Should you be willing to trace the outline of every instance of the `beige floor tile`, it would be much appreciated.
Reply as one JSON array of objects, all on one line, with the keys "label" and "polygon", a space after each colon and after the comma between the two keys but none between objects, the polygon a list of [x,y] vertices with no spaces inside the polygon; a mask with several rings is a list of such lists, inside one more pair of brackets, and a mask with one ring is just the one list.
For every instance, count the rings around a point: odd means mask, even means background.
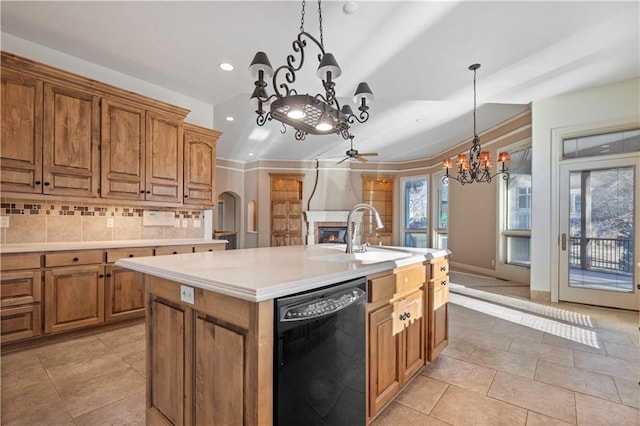
[{"label": "beige floor tile", "polygon": [[637,339],[637,334],[630,334],[626,332],[615,331],[604,329],[604,327],[598,327],[597,334],[600,339],[606,342],[629,346],[634,346],[633,340]]},{"label": "beige floor tile", "polygon": [[449,386],[431,413],[431,416],[450,424],[455,425],[490,425],[494,426],[503,425],[507,426],[524,425],[526,421],[527,413],[525,409],[481,395],[477,393],[456,387],[457,386]]},{"label": "beige floor tile", "polygon": [[624,378],[614,377],[614,381],[618,390],[621,399],[623,404],[635,408],[640,409],[640,390],[639,381],[634,379],[628,378]]},{"label": "beige floor tile", "polygon": [[524,355],[497,350],[484,348],[477,348],[470,357],[468,361],[474,363],[490,368],[533,379],[536,368],[536,358],[531,357]]},{"label": "beige floor tile", "polygon": [[485,395],[496,373],[495,370],[464,361],[451,358],[441,355],[422,370],[421,374],[425,375],[444,382],[458,386]]},{"label": "beige floor tile", "polygon": [[640,363],[640,350],[634,345],[623,345],[607,341],[603,341],[603,345],[607,356],[609,357]]},{"label": "beige floor tile", "polygon": [[60,342],[40,347],[36,349],[39,358],[42,364],[46,368],[50,368],[68,363],[91,359],[95,357],[109,353],[109,349],[99,340],[93,336],[87,336],[79,338]]},{"label": "beige floor tile", "polygon": [[509,352],[528,356],[572,367],[574,365],[573,356],[573,351],[570,349],[542,343],[538,343],[526,340],[514,339],[509,349]]},{"label": "beige floor tile", "polygon": [[640,380],[640,364],[632,362],[595,354],[578,351],[574,351],[574,360],[576,368],[580,368],[586,370],[622,378],[632,378],[636,380]]},{"label": "beige floor tile", "polygon": [[138,340],[123,344],[112,348],[113,352],[115,353],[124,359],[125,358],[145,352],[146,348],[146,344],[144,338]]},{"label": "beige floor tile", "polygon": [[395,402],[393,402],[372,422],[371,426],[445,426],[446,424],[437,419],[426,415],[418,411],[409,408]]},{"label": "beige floor tile", "polygon": [[491,327],[490,331],[508,337],[530,340],[538,343],[542,341],[543,332],[523,325],[502,321],[498,321]]},{"label": "beige floor tile", "polygon": [[450,320],[450,335],[458,339],[477,346],[502,350],[507,350],[511,344],[512,339],[508,337],[493,333],[489,331],[469,328],[458,324]]},{"label": "beige floor tile", "polygon": [[133,395],[77,417],[75,420],[78,426],[93,426],[103,424],[107,418],[109,426],[141,426],[145,425],[146,418],[145,411],[145,392],[141,392]]},{"label": "beige floor tile", "polygon": [[572,423],[576,423],[575,404],[574,392],[555,386],[535,381],[503,372],[498,372],[487,395],[494,398],[556,418]]},{"label": "beige floor tile", "polygon": [[49,379],[35,351],[22,351],[4,355],[0,359],[2,374],[2,393],[10,394],[19,392],[23,389],[37,384],[45,382],[49,383]]},{"label": "beige floor tile", "polygon": [[450,337],[447,346],[441,354],[452,358],[456,358],[462,360],[467,360],[471,355],[477,346],[462,340],[455,339]]},{"label": "beige floor tile", "polygon": [[128,369],[118,374],[112,374],[95,378],[89,381],[83,382],[69,388],[61,392],[61,396],[71,414],[74,418],[99,408],[128,396],[144,391],[145,383],[144,379],[139,373],[132,369]]},{"label": "beige floor tile", "polygon": [[63,393],[68,389],[93,379],[107,375],[117,375],[127,370],[131,367],[117,355],[113,353],[108,353],[103,355],[99,355],[93,358],[75,361],[54,366],[46,369],[47,373],[59,392]]},{"label": "beige floor tile", "polygon": [[6,392],[4,386],[4,380],[2,385],[1,406],[1,422],[2,426],[13,425],[38,426],[63,425],[74,425],[73,420],[55,389],[53,385],[47,380],[16,391]]},{"label": "beige floor tile", "polygon": [[113,348],[132,343],[133,342],[144,341],[145,337],[145,329],[144,324],[138,324],[133,326],[120,328],[112,330],[104,331],[94,335],[105,344],[108,348]]},{"label": "beige floor tile", "polygon": [[491,328],[497,320],[495,317],[489,315],[485,315],[480,312],[457,305],[451,303],[450,308],[450,315],[455,316],[458,323],[462,324],[466,327],[476,329],[486,330]]},{"label": "beige floor tile", "polygon": [[572,423],[568,423],[561,420],[557,419],[532,411],[528,411],[526,426],[566,426],[573,425]]},{"label": "beige floor tile", "polygon": [[425,376],[419,375],[411,381],[411,383],[396,397],[395,401],[403,405],[428,415],[447,388],[448,384]]},{"label": "beige floor tile", "polygon": [[620,402],[619,394],[612,377],[607,375],[600,374],[584,370],[578,368],[568,367],[557,364],[539,360],[535,375],[535,380],[545,383],[554,385],[578,392],[594,396],[616,402]]},{"label": "beige floor tile", "polygon": [[581,341],[572,340],[554,335],[545,333],[542,339],[542,343],[548,344],[565,348],[586,352],[605,355],[605,353],[602,342],[595,342],[588,344],[581,343]]},{"label": "beige floor tile", "polygon": [[123,361],[128,364],[137,371],[144,377],[146,377],[146,352],[140,352],[123,357]]},{"label": "beige floor tile", "polygon": [[579,426],[597,425],[636,426],[640,424],[640,410],[579,393],[576,393],[576,402],[578,422]]}]

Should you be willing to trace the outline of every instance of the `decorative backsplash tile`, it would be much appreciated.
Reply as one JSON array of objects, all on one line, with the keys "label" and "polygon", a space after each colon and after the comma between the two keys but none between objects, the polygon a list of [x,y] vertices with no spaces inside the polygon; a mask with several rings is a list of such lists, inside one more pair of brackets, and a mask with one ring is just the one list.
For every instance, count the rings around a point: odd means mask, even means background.
[{"label": "decorative backsplash tile", "polygon": [[[0,229],[0,243],[11,243],[81,241],[98,241],[176,238],[196,238],[203,237],[204,229],[201,222],[204,217],[204,210],[174,209],[167,208],[162,210],[173,211],[176,219],[187,219],[187,227],[142,227],[143,207],[134,207],[106,205],[99,205],[63,202],[49,202],[3,199],[0,205],[0,215],[9,217],[9,227]],[[107,218],[113,218],[113,227],[107,227]],[[200,227],[194,227],[194,220],[200,221]],[[153,210],[159,210],[156,206]]]}]

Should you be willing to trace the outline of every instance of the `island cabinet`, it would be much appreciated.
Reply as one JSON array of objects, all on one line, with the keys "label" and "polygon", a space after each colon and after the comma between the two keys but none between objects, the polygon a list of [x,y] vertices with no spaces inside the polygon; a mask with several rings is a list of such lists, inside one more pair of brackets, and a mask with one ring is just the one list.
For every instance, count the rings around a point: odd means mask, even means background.
[{"label": "island cabinet", "polygon": [[147,298],[147,424],[193,425],[198,424],[241,425],[268,425],[272,423],[273,409],[273,300],[255,303],[196,288],[187,287],[161,278],[145,275]]},{"label": "island cabinet", "polygon": [[425,266],[421,264],[414,264],[384,273],[368,277],[368,354],[368,418],[373,418],[381,409],[387,405],[402,388],[425,364],[426,352],[424,311],[423,306],[425,298],[424,286],[425,282]]},{"label": "island cabinet", "polygon": [[447,258],[440,258],[427,264],[428,302],[424,304],[428,307],[428,325],[426,337],[428,344],[428,360],[432,361],[448,346],[448,311],[449,289],[449,276],[448,278],[449,266]]}]

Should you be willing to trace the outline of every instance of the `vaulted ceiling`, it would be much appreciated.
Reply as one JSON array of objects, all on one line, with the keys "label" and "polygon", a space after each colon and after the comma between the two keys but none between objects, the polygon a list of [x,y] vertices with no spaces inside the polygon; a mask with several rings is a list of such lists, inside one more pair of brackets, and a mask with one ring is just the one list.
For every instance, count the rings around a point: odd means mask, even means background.
[{"label": "vaulted ceiling", "polygon": [[[471,136],[473,95],[470,64],[478,62],[478,130],[487,129],[527,109],[532,101],[640,76],[640,4],[636,1],[505,2],[463,1],[323,1],[322,12],[325,50],[334,54],[344,73],[336,82],[336,91],[341,103],[349,102],[358,82],[367,80],[375,95],[369,122],[352,126],[355,149],[381,153],[374,161],[402,161],[431,157]],[[300,1],[121,2],[1,1],[2,31],[214,105],[214,128],[223,132],[218,144],[218,157],[243,161],[259,159],[313,159],[340,156],[350,145],[339,136],[310,136],[304,141],[296,141],[292,129],[281,135],[282,126],[274,120],[259,128],[249,98],[254,86],[247,69],[256,50],[266,51],[274,67],[284,64],[300,26]],[[311,50],[295,84],[298,93],[322,93],[321,83],[315,76],[317,51]],[[317,2],[309,1],[306,6],[305,30],[318,37]],[[218,67],[221,62],[231,63],[236,69],[227,73]],[[345,5],[356,11],[346,14]]]}]

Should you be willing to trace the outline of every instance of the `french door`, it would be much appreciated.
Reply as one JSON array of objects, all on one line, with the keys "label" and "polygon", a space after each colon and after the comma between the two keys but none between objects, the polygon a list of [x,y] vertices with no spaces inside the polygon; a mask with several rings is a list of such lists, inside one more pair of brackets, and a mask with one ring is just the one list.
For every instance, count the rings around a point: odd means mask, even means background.
[{"label": "french door", "polygon": [[590,159],[586,161],[570,161],[560,165],[560,201],[559,205],[560,221],[559,280],[558,300],[633,310],[639,310],[639,246],[640,234],[639,230],[640,168],[640,156],[635,155],[626,158],[612,159]]}]

